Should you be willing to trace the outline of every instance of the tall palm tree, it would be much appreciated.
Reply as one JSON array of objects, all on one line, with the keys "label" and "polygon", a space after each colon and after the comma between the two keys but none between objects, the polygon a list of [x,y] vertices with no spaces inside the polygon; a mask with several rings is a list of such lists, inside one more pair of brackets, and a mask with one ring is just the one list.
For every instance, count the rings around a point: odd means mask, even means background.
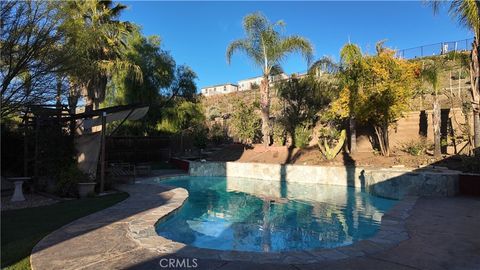
[{"label": "tall palm tree", "polygon": [[272,74],[280,69],[280,65],[289,53],[300,52],[309,64],[313,54],[313,45],[306,39],[299,36],[283,36],[279,30],[285,25],[283,21],[279,21],[272,23],[263,15],[257,12],[244,17],[243,22],[243,26],[246,36],[245,38],[236,40],[229,44],[226,53],[227,63],[231,62],[232,55],[237,51],[244,52],[253,61],[255,65],[261,68],[263,78],[260,85],[262,126],[263,142],[266,146],[270,145],[271,124],[270,123],[270,112],[269,79]]},{"label": "tall palm tree", "polygon": [[342,48],[340,53],[341,59],[341,72],[339,73],[341,78],[342,86],[349,90],[349,120],[350,142],[350,153],[354,153],[357,151],[356,140],[356,134],[355,103],[357,99],[358,93],[362,86],[362,77],[363,69],[362,60],[363,58],[362,53],[358,45],[352,43],[348,43]]},{"label": "tall palm tree", "polygon": [[133,29],[129,23],[118,20],[120,13],[127,7],[121,4],[115,4],[111,1],[74,1],[65,3],[65,10],[66,14],[69,18],[65,20],[61,29],[67,32],[67,49],[74,51],[72,56],[74,71],[71,72],[74,84],[81,86],[82,91],[86,98],[86,110],[91,110],[99,107],[99,103],[103,101],[105,97],[105,93],[108,80],[112,73],[119,70],[130,70],[137,79],[141,79],[141,72],[139,67],[129,62],[125,56],[127,36],[131,34]]},{"label": "tall palm tree", "polygon": [[[479,46],[480,32],[480,1],[476,0],[456,0],[452,1],[429,1],[427,2],[433,9],[436,14],[442,5],[448,5],[448,11],[451,17],[457,19],[460,24],[474,32],[474,40],[472,45],[470,69],[472,104],[474,116],[474,145],[478,150],[480,147],[480,50]],[[480,150],[475,152],[480,156]]]},{"label": "tall palm tree", "polygon": [[434,156],[438,158],[441,154],[441,139],[440,128],[441,114],[440,107],[438,99],[438,92],[440,85],[440,78],[439,80],[440,72],[440,65],[433,61],[425,62],[422,70],[421,75],[430,85],[431,83],[433,98],[434,98],[433,103],[433,119],[434,149]]}]

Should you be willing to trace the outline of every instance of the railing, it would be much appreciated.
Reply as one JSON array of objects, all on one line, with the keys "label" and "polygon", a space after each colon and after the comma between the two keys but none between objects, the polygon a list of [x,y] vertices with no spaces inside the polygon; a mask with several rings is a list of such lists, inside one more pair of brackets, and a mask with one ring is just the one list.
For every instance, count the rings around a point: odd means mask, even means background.
[{"label": "railing", "polygon": [[410,48],[399,50],[397,50],[396,55],[397,57],[405,59],[411,59],[430,56],[446,54],[453,51],[468,51],[472,49],[472,43],[474,39],[472,37],[468,39],[453,41],[443,42]]}]

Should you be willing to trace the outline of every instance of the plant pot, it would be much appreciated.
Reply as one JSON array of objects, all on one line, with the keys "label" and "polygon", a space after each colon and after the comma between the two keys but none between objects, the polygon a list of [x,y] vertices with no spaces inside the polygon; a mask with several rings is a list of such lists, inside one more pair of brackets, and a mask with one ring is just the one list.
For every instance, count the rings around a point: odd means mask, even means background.
[{"label": "plant pot", "polygon": [[94,189],[96,184],[95,182],[89,182],[87,183],[78,183],[78,190],[80,198],[84,198],[88,196],[89,195],[94,193]]}]

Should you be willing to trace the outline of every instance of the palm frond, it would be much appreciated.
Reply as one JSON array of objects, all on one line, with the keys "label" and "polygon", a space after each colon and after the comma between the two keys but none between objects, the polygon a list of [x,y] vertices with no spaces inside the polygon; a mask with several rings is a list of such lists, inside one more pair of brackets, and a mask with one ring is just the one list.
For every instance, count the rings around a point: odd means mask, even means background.
[{"label": "palm frond", "polygon": [[280,56],[279,58],[283,57],[286,53],[296,52],[301,53],[303,57],[304,57],[308,64],[310,64],[313,58],[313,45],[306,39],[302,37],[298,36],[289,36],[280,41],[279,45],[279,49],[277,53],[278,56]]},{"label": "palm frond", "polygon": [[260,12],[255,12],[244,17],[243,22],[243,27],[248,37],[249,36],[255,36],[268,28],[269,22],[267,18]]},{"label": "palm frond", "polygon": [[432,87],[434,91],[438,90],[440,82],[439,78],[441,70],[441,68],[439,64],[431,60],[429,60],[423,63],[423,67],[421,71],[421,77],[431,84]]},{"label": "palm frond", "polygon": [[458,22],[462,25],[473,30],[474,32],[478,33],[480,26],[480,2],[476,0],[463,0],[461,1],[458,0],[450,2],[449,13],[453,18],[457,18]]},{"label": "palm frond", "polygon": [[279,65],[275,65],[271,67],[270,75],[273,76],[278,75],[284,73],[284,72],[283,68]]},{"label": "palm frond", "polygon": [[255,12],[244,17],[243,24],[246,36],[244,39],[237,40],[228,45],[226,53],[227,63],[230,63],[232,55],[237,51],[241,51],[247,54],[254,62],[257,66],[262,67],[263,73],[268,75],[272,70],[275,65],[279,65],[285,58],[287,54],[295,52],[301,53],[309,64],[313,56],[313,46],[307,39],[297,36],[293,36],[285,37],[277,30],[286,24],[281,20],[274,23],[269,22],[265,16],[259,12]]},{"label": "palm frond", "polygon": [[448,6],[448,12],[450,16],[454,19],[458,20],[459,24],[474,31],[477,36],[477,39],[480,32],[480,1],[476,0],[461,0],[445,1],[432,0],[423,2],[429,6],[433,9],[434,14],[438,14],[442,6]]},{"label": "palm frond", "polygon": [[438,14],[440,9],[443,4],[447,3],[446,1],[430,0],[425,0],[423,1],[424,5],[430,6],[432,9],[434,13],[434,14]]},{"label": "palm frond", "polygon": [[115,73],[127,71],[130,76],[135,80],[141,83],[143,80],[143,75],[141,69],[138,65],[132,64],[131,62],[118,59],[113,60],[100,60],[95,63],[97,67],[101,74],[109,76]]},{"label": "palm frond", "polygon": [[244,39],[238,39],[240,40],[236,40],[229,44],[227,48],[226,55],[227,63],[229,64],[231,63],[231,59],[234,53],[237,52],[243,52],[252,59],[255,63],[257,65],[261,66],[262,64],[262,58],[259,51],[253,48],[251,42],[248,41],[250,40]]}]

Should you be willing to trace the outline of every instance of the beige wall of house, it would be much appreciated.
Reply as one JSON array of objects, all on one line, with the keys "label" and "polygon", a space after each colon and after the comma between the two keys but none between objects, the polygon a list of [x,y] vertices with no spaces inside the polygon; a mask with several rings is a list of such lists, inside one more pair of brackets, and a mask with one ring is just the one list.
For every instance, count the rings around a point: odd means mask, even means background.
[{"label": "beige wall of house", "polygon": [[[239,91],[245,91],[255,89],[254,85],[260,86],[262,79],[261,75],[260,77],[256,77],[238,81],[238,84],[232,84],[230,83],[212,86],[205,87],[201,88],[201,94],[205,96],[210,96],[218,94],[226,94]],[[270,85],[273,85],[274,82],[289,78],[286,74],[283,73],[278,75],[272,76],[270,78]]]},{"label": "beige wall of house", "polygon": [[233,84],[224,84],[222,85],[218,85],[201,88],[201,94],[207,96],[209,96],[219,94],[225,94],[235,92],[239,91],[238,90],[238,86]]},{"label": "beige wall of house", "polygon": [[[256,84],[256,85],[260,86],[261,80],[262,82],[263,77],[259,76],[260,77],[256,77],[238,81],[239,92],[240,91],[252,90],[252,86]],[[274,85],[272,84],[274,83],[288,78],[289,77],[285,73],[281,73],[283,74],[275,75],[270,77],[270,86]]]},{"label": "beige wall of house", "polygon": [[260,77],[256,77],[238,81],[239,92],[240,91],[242,91],[251,90],[255,84],[258,86],[260,86],[262,79],[261,75]]}]

